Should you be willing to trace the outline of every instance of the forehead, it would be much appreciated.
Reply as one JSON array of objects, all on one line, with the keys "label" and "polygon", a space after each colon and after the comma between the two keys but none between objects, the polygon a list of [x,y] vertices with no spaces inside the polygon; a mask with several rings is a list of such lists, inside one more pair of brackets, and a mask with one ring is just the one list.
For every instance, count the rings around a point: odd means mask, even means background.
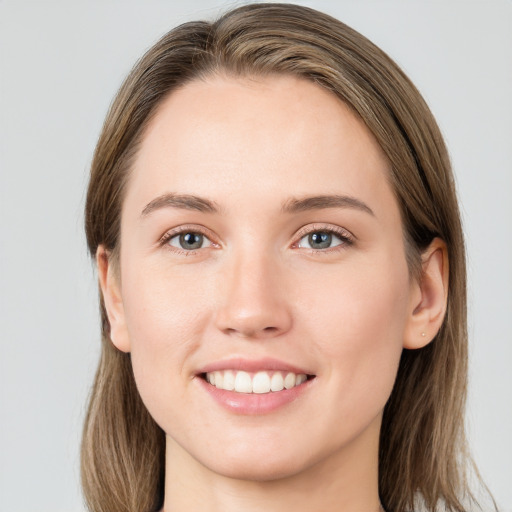
[{"label": "forehead", "polygon": [[272,76],[264,78],[238,78],[213,76],[205,80],[196,80],[171,93],[162,103],[148,126],[132,169],[125,204],[138,203],[139,208],[161,193],[189,193],[209,197],[220,202],[239,199],[245,204],[249,198],[268,203],[279,196],[304,196],[312,193],[325,194],[339,193],[368,196],[392,193],[387,182],[389,164],[380,147],[361,119],[346,105],[330,92],[307,80],[288,76]]}]

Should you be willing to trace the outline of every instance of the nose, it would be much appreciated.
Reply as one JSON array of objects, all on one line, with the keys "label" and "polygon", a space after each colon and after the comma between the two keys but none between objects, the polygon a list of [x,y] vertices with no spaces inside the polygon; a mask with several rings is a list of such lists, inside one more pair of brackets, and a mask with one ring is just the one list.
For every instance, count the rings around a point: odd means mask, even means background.
[{"label": "nose", "polygon": [[264,339],[276,337],[288,331],[292,324],[292,317],[285,284],[285,277],[279,263],[266,255],[253,255],[245,257],[241,255],[226,265],[221,273],[219,286],[220,294],[220,300],[216,316],[216,327],[225,334],[250,339]]}]

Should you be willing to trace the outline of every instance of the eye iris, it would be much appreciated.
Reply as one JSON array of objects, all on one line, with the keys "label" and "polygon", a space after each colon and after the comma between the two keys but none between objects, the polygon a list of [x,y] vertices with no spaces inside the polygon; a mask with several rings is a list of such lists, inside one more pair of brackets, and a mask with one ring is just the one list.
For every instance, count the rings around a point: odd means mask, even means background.
[{"label": "eye iris", "polygon": [[317,249],[322,249],[330,247],[332,240],[332,234],[325,232],[314,232],[309,235],[308,240],[311,247]]},{"label": "eye iris", "polygon": [[189,233],[184,233],[180,235],[179,240],[180,244],[183,249],[188,249],[188,250],[201,248],[203,241],[203,235],[199,233],[187,232]]}]

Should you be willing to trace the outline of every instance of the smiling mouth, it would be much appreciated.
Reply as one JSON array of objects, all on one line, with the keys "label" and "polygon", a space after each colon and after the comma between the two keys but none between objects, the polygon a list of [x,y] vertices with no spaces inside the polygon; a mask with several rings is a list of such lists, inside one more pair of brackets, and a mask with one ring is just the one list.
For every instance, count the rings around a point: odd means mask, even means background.
[{"label": "smiling mouth", "polygon": [[211,385],[221,390],[232,391],[236,393],[253,394],[264,394],[292,389],[299,386],[305,382],[314,378],[315,376],[302,373],[275,371],[261,371],[250,373],[245,371],[233,370],[228,369],[200,374],[200,377],[207,381]]}]

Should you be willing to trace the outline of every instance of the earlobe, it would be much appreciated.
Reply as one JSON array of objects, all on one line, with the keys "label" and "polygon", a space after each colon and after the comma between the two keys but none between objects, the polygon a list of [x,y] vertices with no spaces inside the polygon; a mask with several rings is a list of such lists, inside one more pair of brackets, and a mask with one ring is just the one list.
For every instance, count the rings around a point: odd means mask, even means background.
[{"label": "earlobe", "polygon": [[411,292],[409,315],[404,335],[404,348],[411,349],[421,348],[432,341],[441,327],[445,316],[447,304],[449,273],[449,265],[447,251],[445,242],[436,237],[422,255],[422,271],[419,280],[414,283]]},{"label": "earlobe", "polygon": [[130,345],[126,327],[125,317],[120,285],[120,280],[117,267],[112,260],[112,255],[103,246],[99,246],[96,253],[96,259],[98,271],[99,282],[110,326],[110,337],[114,346],[124,352],[130,352]]}]

